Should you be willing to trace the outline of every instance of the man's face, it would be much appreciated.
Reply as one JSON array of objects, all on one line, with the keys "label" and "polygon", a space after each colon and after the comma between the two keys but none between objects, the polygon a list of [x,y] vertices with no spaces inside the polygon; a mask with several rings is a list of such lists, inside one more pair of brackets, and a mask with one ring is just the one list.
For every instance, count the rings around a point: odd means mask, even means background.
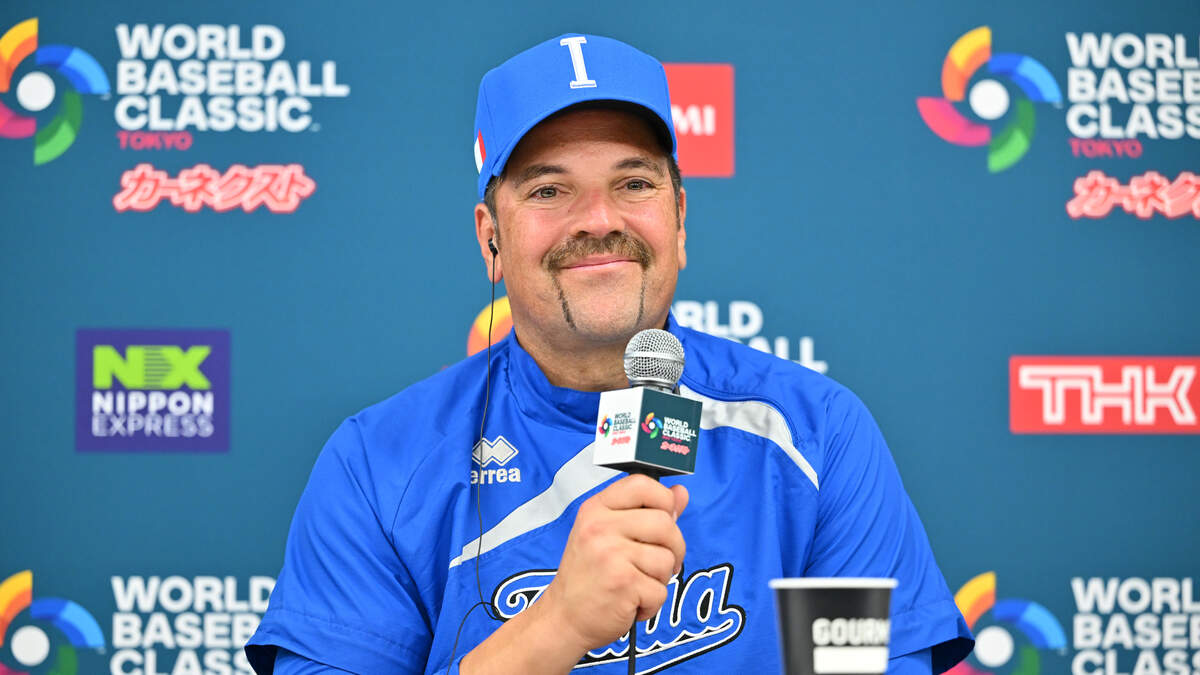
[{"label": "man's face", "polygon": [[[666,159],[648,123],[635,114],[618,110],[594,109],[568,112],[538,125],[524,137],[508,160],[504,178],[496,193],[496,218],[499,224],[497,272],[505,281],[519,335],[536,330],[539,339],[600,344],[622,342],[641,328],[663,326],[680,270],[685,266],[685,196],[681,192],[678,209]],[[484,205],[476,208],[477,230],[486,259],[486,240],[494,225]]]}]

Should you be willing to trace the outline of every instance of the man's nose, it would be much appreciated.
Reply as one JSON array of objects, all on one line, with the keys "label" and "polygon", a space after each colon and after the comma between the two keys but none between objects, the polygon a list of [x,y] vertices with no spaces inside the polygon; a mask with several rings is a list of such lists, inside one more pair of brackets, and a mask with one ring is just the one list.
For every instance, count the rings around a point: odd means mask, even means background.
[{"label": "man's nose", "polygon": [[584,192],[581,196],[573,226],[572,236],[592,236],[598,238],[602,238],[611,233],[626,230],[625,221],[610,191],[603,189],[595,189]]}]

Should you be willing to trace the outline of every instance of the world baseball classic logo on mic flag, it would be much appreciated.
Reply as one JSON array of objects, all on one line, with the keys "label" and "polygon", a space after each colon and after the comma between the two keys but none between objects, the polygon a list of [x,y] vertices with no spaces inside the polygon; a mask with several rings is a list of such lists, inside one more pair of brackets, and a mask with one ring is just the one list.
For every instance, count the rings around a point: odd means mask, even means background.
[{"label": "world baseball classic logo on mic flag", "polygon": [[698,438],[701,421],[701,403],[697,401],[646,387],[639,387],[601,393],[595,440],[594,460],[596,464],[624,471],[635,470],[657,472],[663,475],[690,474],[694,471]]},{"label": "world baseball classic logo on mic flag", "polygon": [[1200,398],[1194,385],[1200,357],[1084,356],[1013,356],[1010,361],[1010,425],[1013,433],[1168,434],[1200,434],[1196,411]]}]

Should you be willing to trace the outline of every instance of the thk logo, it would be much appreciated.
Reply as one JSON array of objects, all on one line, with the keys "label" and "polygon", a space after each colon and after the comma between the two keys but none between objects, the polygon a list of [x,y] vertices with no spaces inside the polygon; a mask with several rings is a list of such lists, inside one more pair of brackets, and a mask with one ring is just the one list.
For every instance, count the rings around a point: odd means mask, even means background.
[{"label": "thk logo", "polygon": [[1010,427],[1016,433],[1200,433],[1196,412],[1200,396],[1192,390],[1200,357],[1046,357],[1014,356],[1010,361]]},{"label": "thk logo", "polygon": [[734,173],[734,70],[732,64],[664,64],[672,106],[672,116],[677,138],[680,170],[683,176],[707,177],[731,177]]},{"label": "thk logo", "polygon": [[473,460],[481,467],[485,468],[490,464],[501,467],[507,464],[519,452],[503,436],[499,436],[495,441],[488,441],[485,437],[477,444],[473,454]]}]

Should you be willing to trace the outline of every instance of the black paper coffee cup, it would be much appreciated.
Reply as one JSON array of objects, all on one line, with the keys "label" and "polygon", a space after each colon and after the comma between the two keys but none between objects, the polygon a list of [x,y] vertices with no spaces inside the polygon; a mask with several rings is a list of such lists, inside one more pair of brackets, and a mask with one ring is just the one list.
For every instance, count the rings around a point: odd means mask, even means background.
[{"label": "black paper coffee cup", "polygon": [[775,591],[784,670],[787,675],[881,675],[887,670],[890,633],[889,613],[891,592],[898,582],[893,578],[784,578],[770,580],[770,587]]}]

